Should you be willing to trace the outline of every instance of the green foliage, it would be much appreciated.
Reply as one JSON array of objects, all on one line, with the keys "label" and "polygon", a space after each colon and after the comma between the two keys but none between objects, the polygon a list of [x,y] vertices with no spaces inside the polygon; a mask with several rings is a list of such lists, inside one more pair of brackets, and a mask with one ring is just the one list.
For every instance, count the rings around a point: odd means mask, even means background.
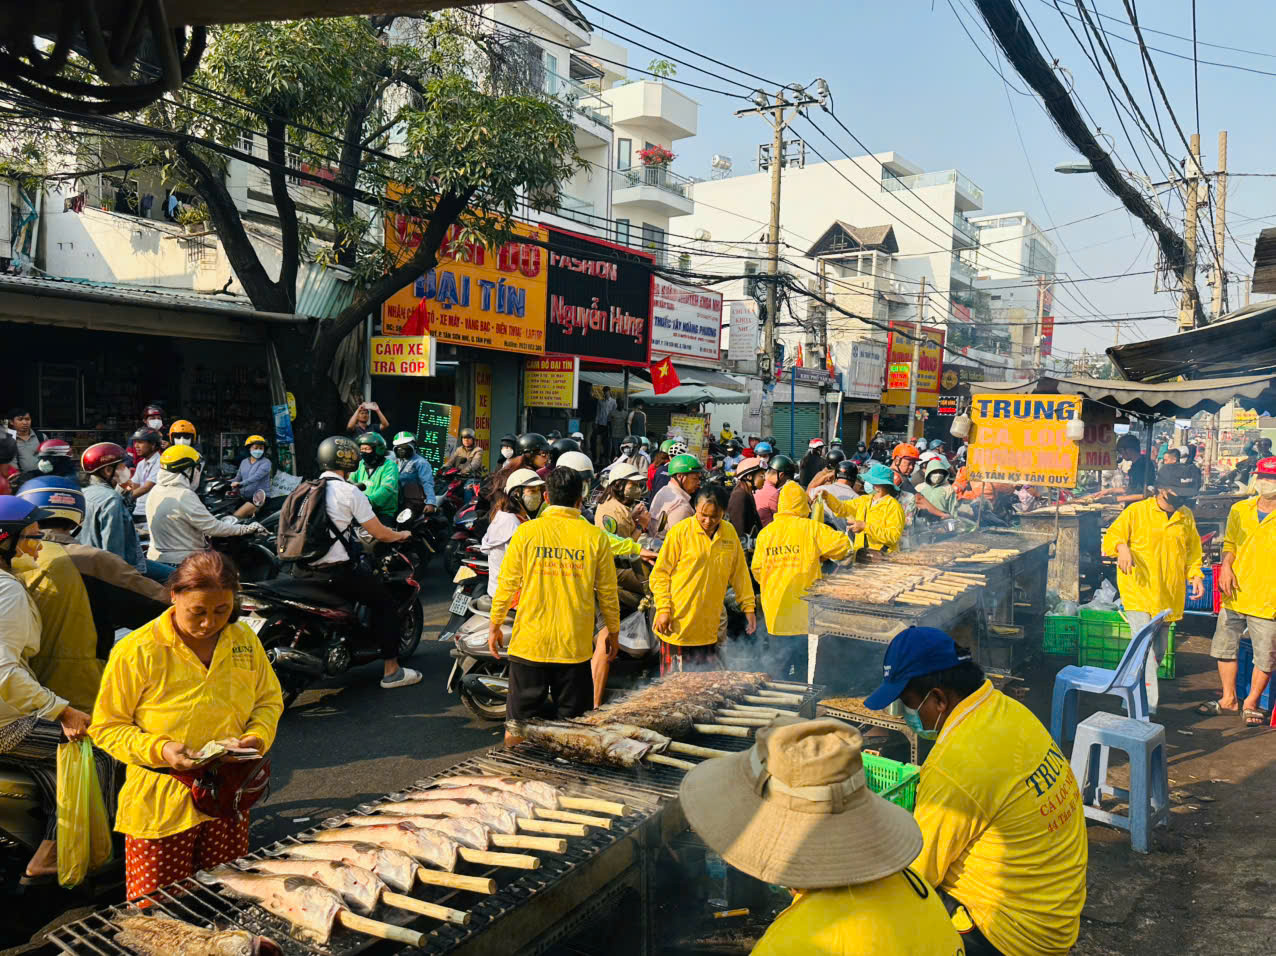
[{"label": "green foliage", "polygon": [[195,225],[208,222],[210,218],[209,209],[205,203],[199,203],[195,205],[182,207],[178,210],[175,217],[177,222],[182,225]]},{"label": "green foliage", "polygon": [[659,78],[673,78],[677,73],[677,68],[674,63],[666,59],[654,59],[648,65],[647,70]]}]

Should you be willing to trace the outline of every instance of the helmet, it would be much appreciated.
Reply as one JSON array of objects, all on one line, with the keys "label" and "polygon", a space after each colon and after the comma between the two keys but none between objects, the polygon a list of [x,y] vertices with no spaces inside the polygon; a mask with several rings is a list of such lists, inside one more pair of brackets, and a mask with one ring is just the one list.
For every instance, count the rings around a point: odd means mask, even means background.
[{"label": "helmet", "polygon": [[47,512],[30,501],[19,496],[5,495],[0,497],[0,549],[11,555],[16,551],[16,539],[24,528],[49,516]]},{"label": "helmet", "polygon": [[724,430],[731,430],[731,426],[730,423],[725,423],[724,421],[722,428]]},{"label": "helmet", "polygon": [[845,460],[845,454],[840,447],[831,447],[825,456],[826,465],[831,468]]},{"label": "helmet", "polygon": [[500,440],[499,444],[503,446],[507,445],[512,448],[518,446],[518,438],[513,434],[505,434]]},{"label": "helmet", "polygon": [[824,447],[825,443],[823,439],[819,437],[815,437],[810,440],[808,444],[808,450],[816,450]]},{"label": "helmet", "polygon": [[267,439],[258,434],[254,434],[247,437],[244,443],[245,446],[250,446],[254,444],[268,444]]},{"label": "helmet", "polygon": [[45,511],[48,518],[63,519],[70,521],[77,527],[83,522],[85,510],[85,500],[83,492],[76,481],[70,478],[49,476],[29,479],[21,487],[17,495]]},{"label": "helmet", "polygon": [[[634,435],[627,435],[622,440],[620,444],[623,447],[627,445],[636,448],[640,443],[640,439]],[[572,436],[574,437],[576,433]]]},{"label": "helmet", "polygon": [[938,450],[944,448],[944,442],[939,439],[935,439],[930,442],[929,447],[930,450]]},{"label": "helmet", "polygon": [[169,436],[171,440],[177,434],[189,435],[193,438],[197,437],[197,432],[195,427],[190,421],[184,420],[177,420],[170,425]]},{"label": "helmet", "polygon": [[1276,478],[1276,457],[1267,457],[1259,460],[1256,464],[1252,473],[1254,477],[1263,478]]},{"label": "helmet", "polygon": [[467,438],[476,439],[476,432],[471,428],[462,428],[459,433],[459,438],[463,439]]},{"label": "helmet", "polygon": [[137,429],[130,437],[130,442],[145,442],[150,444],[154,447],[158,447],[162,441],[162,437],[161,433],[154,429],[147,427],[143,427]]},{"label": "helmet", "polygon": [[558,438],[551,443],[551,456],[556,462],[564,455],[570,452],[580,452],[580,445],[574,439],[568,438]]},{"label": "helmet", "polygon": [[687,454],[679,454],[670,461],[668,468],[668,473],[671,477],[683,474],[699,473],[703,471],[701,464],[694,456]]},{"label": "helmet", "polygon": [[125,460],[125,450],[117,444],[109,442],[99,442],[88,447],[81,456],[81,467],[87,474],[94,474],[107,467],[113,467]]},{"label": "helmet", "polygon": [[505,489],[507,493],[526,487],[539,487],[546,484],[534,470],[527,468],[520,468],[511,473],[505,482]]},{"label": "helmet", "polygon": [[416,443],[416,437],[411,432],[404,430],[395,435],[392,443],[395,448],[405,445],[411,445]]},{"label": "helmet", "polygon": [[549,433],[548,438],[551,442],[559,439],[563,437],[561,431],[554,429]]},{"label": "helmet", "polygon": [[680,437],[674,437],[671,441],[669,454],[673,457],[677,457],[686,453],[688,447],[686,441]]},{"label": "helmet", "polygon": [[387,444],[380,434],[369,431],[359,435],[355,440],[358,446],[368,445],[372,447],[377,454],[384,456],[387,451]]},{"label": "helmet", "polygon": [[358,445],[347,436],[331,436],[321,441],[316,454],[316,461],[321,469],[344,472],[354,471],[359,464],[360,454]]},{"label": "helmet", "polygon": [[771,455],[775,452],[772,444],[767,441],[761,441],[754,447],[755,454],[760,455]]},{"label": "helmet", "polygon": [[640,441],[641,446],[645,449],[650,447],[650,440],[645,436],[641,436]]},{"label": "helmet", "polygon": [[829,445],[832,446],[839,447],[843,446],[843,440],[839,437],[835,437],[830,440]]},{"label": "helmet", "polygon": [[544,453],[548,454],[550,450],[550,444],[544,435],[537,433],[525,433],[517,438],[517,447],[521,455]]},{"label": "helmet", "polygon": [[64,457],[72,457],[71,446],[64,440],[55,438],[46,440],[39,445],[37,449],[37,457],[41,458]]},{"label": "helmet", "polygon": [[622,462],[612,467],[607,474],[607,481],[609,484],[621,481],[630,481],[645,480],[645,473],[631,465]]},{"label": "helmet", "polygon": [[763,442],[767,443],[773,447],[777,444],[777,439],[772,435],[764,436],[762,440]]},{"label": "helmet", "polygon": [[162,418],[165,413],[163,407],[152,403],[145,407],[143,411],[143,418],[158,417]]},{"label": "helmet", "polygon": [[193,447],[182,445],[172,445],[161,454],[160,465],[163,470],[180,474],[190,474],[200,463],[203,457]]},{"label": "helmet", "polygon": [[673,439],[666,439],[660,444],[659,449],[661,452],[672,455],[673,454],[672,449],[674,448],[675,440]]},{"label": "helmet", "polygon": [[[578,450],[569,450],[560,455],[556,467],[566,467],[581,474],[588,481],[592,481],[594,473],[592,462],[589,457]],[[571,441],[569,438],[562,441]]]},{"label": "helmet", "polygon": [[905,443],[899,443],[893,449],[891,455],[892,460],[904,458],[920,459],[920,453],[917,447],[911,444]]},{"label": "helmet", "polygon": [[733,438],[727,441],[726,446],[729,452],[734,455],[739,454],[742,446],[738,440]]},{"label": "helmet", "polygon": [[780,454],[771,458],[768,464],[768,470],[787,475],[788,477],[793,478],[796,474],[796,466],[793,460],[787,455]]},{"label": "helmet", "polygon": [[867,446],[865,442],[861,441],[857,443],[857,451],[862,452],[867,451]]},{"label": "helmet", "polygon": [[763,468],[763,464],[760,458],[754,457],[749,457],[744,459],[736,466],[734,475],[738,479],[757,472]]},{"label": "helmet", "polygon": [[857,466],[849,460],[844,459],[837,462],[835,471],[837,479],[852,481],[856,478],[858,471]]},{"label": "helmet", "polygon": [[569,437],[574,440],[579,444],[583,444],[585,439],[583,433],[579,431],[573,431]]}]

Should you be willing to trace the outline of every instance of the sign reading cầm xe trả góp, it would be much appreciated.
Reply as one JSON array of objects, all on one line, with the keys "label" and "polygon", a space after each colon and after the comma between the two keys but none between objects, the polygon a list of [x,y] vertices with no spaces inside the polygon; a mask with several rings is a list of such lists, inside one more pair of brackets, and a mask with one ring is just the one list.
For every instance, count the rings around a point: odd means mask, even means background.
[{"label": "sign reading c\u1ea7m xe tr\u1ea3 g\u00f3p", "polygon": [[972,396],[971,413],[973,428],[968,451],[969,479],[1009,483],[1025,483],[1056,488],[1075,488],[1078,466],[1078,443],[1066,437],[1067,424],[1080,416],[1083,401],[1079,395],[1022,395],[978,394]]}]

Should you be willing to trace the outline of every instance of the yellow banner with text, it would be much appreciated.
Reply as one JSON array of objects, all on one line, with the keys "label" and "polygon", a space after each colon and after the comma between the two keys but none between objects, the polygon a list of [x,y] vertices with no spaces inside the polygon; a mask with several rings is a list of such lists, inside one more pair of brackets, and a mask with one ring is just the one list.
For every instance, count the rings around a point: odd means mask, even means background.
[{"label": "yellow banner with text", "polygon": [[971,413],[973,428],[967,456],[970,479],[1009,483],[1027,483],[1056,488],[1075,487],[1078,467],[1078,443],[1065,435],[1068,424],[1081,416],[1082,400],[1080,396],[1062,395],[1019,395],[977,394],[972,396]]}]

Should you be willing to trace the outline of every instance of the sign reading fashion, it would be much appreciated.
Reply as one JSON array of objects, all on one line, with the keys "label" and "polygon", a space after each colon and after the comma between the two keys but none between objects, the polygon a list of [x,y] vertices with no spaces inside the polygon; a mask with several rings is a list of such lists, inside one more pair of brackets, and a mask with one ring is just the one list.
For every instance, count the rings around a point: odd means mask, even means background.
[{"label": "sign reading fashion", "polygon": [[655,258],[631,249],[550,227],[548,231],[550,249],[548,253],[548,314],[546,322],[545,351],[619,365],[646,366],[650,360],[652,320],[652,267]]},{"label": "sign reading fashion", "polygon": [[659,277],[653,277],[653,313],[652,352],[712,360],[715,364],[719,360],[723,301],[721,294],[703,289],[679,285]]}]

